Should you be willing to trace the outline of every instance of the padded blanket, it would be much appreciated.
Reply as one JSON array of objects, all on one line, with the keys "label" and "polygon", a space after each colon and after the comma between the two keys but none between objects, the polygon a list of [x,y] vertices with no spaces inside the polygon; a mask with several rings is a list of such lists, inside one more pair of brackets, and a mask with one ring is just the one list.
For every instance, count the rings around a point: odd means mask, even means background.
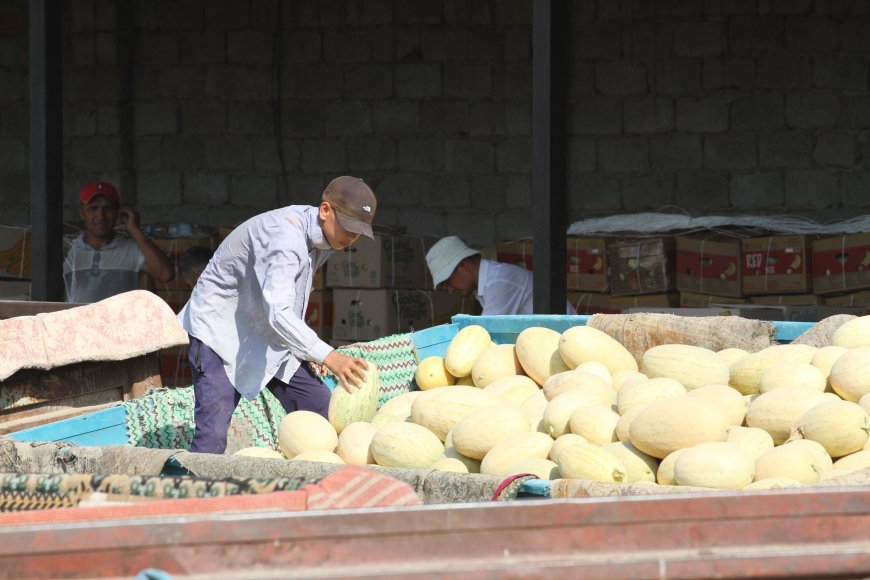
[{"label": "padded blanket", "polygon": [[87,361],[112,360],[124,360],[166,348],[188,344],[187,334],[177,321],[169,305],[154,293],[143,290],[136,290],[111,297],[99,302],[60,311],[0,320],[0,382],[19,370],[29,368],[46,370],[57,367]]}]

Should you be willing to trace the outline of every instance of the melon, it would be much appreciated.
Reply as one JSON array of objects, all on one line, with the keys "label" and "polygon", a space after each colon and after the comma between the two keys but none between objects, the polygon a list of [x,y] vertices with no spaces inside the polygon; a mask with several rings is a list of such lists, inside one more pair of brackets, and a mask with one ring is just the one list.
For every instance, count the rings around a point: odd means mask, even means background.
[{"label": "melon", "polygon": [[279,426],[278,435],[279,447],[287,458],[292,458],[301,453],[312,450],[334,451],[338,442],[338,435],[335,429],[326,418],[319,414],[311,411],[300,410],[289,413],[283,417]]},{"label": "melon", "polygon": [[792,438],[808,439],[821,444],[832,458],[838,458],[861,450],[870,438],[870,417],[864,409],[856,403],[841,400],[825,402],[812,407],[797,418],[792,425]]},{"label": "melon", "polygon": [[[520,405],[531,396],[541,392],[540,388],[533,380],[526,376],[522,375],[507,376],[496,379],[486,385],[483,389],[484,392],[498,399],[503,403]],[[546,400],[542,395],[542,400]]]},{"label": "melon", "polygon": [[568,367],[572,369],[585,362],[594,361],[601,363],[607,367],[611,374],[621,370],[639,371],[637,362],[630,352],[618,341],[603,331],[587,325],[578,325],[568,329],[561,334],[558,344],[558,349],[562,359]]},{"label": "melon", "polygon": [[372,454],[377,464],[384,467],[423,468],[429,467],[441,458],[445,447],[436,435],[424,427],[410,422],[392,422],[384,425],[375,432],[370,445]]},{"label": "melon", "polygon": [[582,436],[589,442],[596,445],[604,445],[618,440],[616,433],[616,427],[620,418],[618,414],[612,410],[612,405],[596,404],[578,406],[569,417],[569,431]]},{"label": "melon", "polygon": [[567,433],[557,438],[552,444],[549,454],[550,459],[557,463],[559,462],[558,456],[562,449],[574,443],[588,443],[588,441],[583,437],[579,435],[570,433]]},{"label": "melon", "polygon": [[231,455],[236,456],[272,459],[287,459],[284,455],[270,448],[260,447],[249,447],[238,450]]},{"label": "melon", "polygon": [[735,361],[750,353],[746,350],[734,347],[718,350],[716,354],[720,356],[729,366]]},{"label": "melon", "polygon": [[475,386],[482,388],[502,377],[511,377],[523,374],[523,369],[520,364],[513,344],[501,344],[489,348],[481,353],[473,365],[471,371],[471,376]]},{"label": "melon", "polygon": [[624,415],[633,408],[646,405],[657,400],[686,395],[686,389],[678,380],[662,377],[657,377],[644,382],[638,381],[624,386],[617,393],[617,409],[620,415]]},{"label": "melon", "polygon": [[563,477],[569,479],[578,479],[602,482],[626,482],[628,478],[627,470],[621,462],[611,453],[600,447],[588,443],[574,442],[561,449],[558,455],[557,462]]},{"label": "melon", "polygon": [[492,343],[489,333],[482,325],[469,325],[459,330],[448,345],[444,359],[445,365],[449,373],[455,377],[466,377],[470,375],[474,364],[480,355],[486,350],[490,348]]},{"label": "melon", "polygon": [[474,411],[456,423],[452,430],[452,440],[454,448],[464,455],[476,459],[482,459],[490,449],[504,437],[515,433],[530,432],[529,422],[518,406],[497,405]]},{"label": "melon", "polygon": [[656,472],[658,468],[658,461],[654,458],[640,451],[629,442],[611,442],[601,446],[602,449],[615,456],[626,470],[626,482],[639,482],[641,481],[656,482]]},{"label": "melon", "polygon": [[831,340],[833,346],[837,346],[849,349],[853,349],[865,347],[870,347],[870,315],[865,315],[850,320],[841,325],[833,334]]},{"label": "melon", "polygon": [[[820,477],[820,473],[831,468],[832,463],[829,457],[825,459],[821,454],[825,453],[823,448],[814,442],[806,440],[800,440],[787,443],[773,448],[762,455],[755,462],[755,481],[776,477],[787,477],[802,483],[816,483]],[[822,452],[814,451],[802,443],[815,444]]]},{"label": "melon", "polygon": [[492,446],[480,462],[480,473],[494,475],[507,475],[511,466],[522,460],[544,458],[548,458],[554,445],[554,440],[544,433],[528,431],[510,434],[500,439],[496,444]]},{"label": "melon", "polygon": [[342,430],[351,423],[363,421],[370,422],[377,412],[380,387],[379,374],[377,366],[366,361],[365,379],[350,392],[338,385],[332,392],[328,407],[328,419],[334,428],[337,434],[341,434]]},{"label": "melon", "polygon": [[617,392],[609,384],[600,377],[590,372],[577,370],[558,373],[551,376],[545,381],[542,387],[542,391],[547,400],[552,400],[556,397],[568,391],[581,389],[596,393],[602,398],[616,403]]},{"label": "melon", "polygon": [[343,464],[345,463],[340,456],[333,452],[317,449],[312,449],[298,454],[291,459],[291,461],[307,461],[324,463]]},{"label": "melon", "polygon": [[783,443],[790,437],[793,422],[805,412],[816,405],[829,400],[836,395],[823,393],[806,387],[783,387],[760,395],[751,402],[747,410],[746,421],[747,426],[760,428],[768,432],[777,446]]},{"label": "melon", "polygon": [[747,406],[743,396],[735,389],[727,385],[715,384],[711,384],[688,391],[688,396],[701,398],[711,403],[719,409],[724,414],[729,425],[742,425],[744,420]]},{"label": "melon", "polygon": [[825,391],[827,384],[827,376],[817,367],[808,363],[801,363],[781,362],[767,368],[760,377],[759,392],[765,393],[774,389],[783,387],[800,386],[807,387],[820,392]]},{"label": "melon", "polygon": [[723,413],[709,402],[697,397],[679,396],[655,401],[644,407],[630,424],[630,441],[637,448],[647,454],[660,459],[677,450],[708,442],[724,442],[727,437],[727,422]]},{"label": "melon", "polygon": [[363,465],[375,463],[370,447],[372,438],[377,430],[375,426],[370,423],[362,422],[357,422],[349,425],[339,434],[337,446],[335,452],[346,464],[353,465]]},{"label": "melon", "polygon": [[444,387],[423,392],[413,401],[411,408],[411,421],[431,431],[443,441],[450,429],[462,419],[478,409],[501,404],[498,399],[485,393],[480,389],[470,386],[456,386]]},{"label": "melon", "polygon": [[829,376],[829,381],[834,392],[846,401],[858,402],[862,396],[870,392],[870,347],[859,347],[851,350],[838,358],[831,368]]},{"label": "melon", "polygon": [[459,473],[469,473],[467,466],[463,462],[458,459],[450,457],[443,457],[432,464],[431,469],[441,471],[445,471]]},{"label": "melon", "polygon": [[677,485],[732,490],[741,489],[752,483],[755,473],[754,459],[738,446],[725,442],[705,442],[686,449],[677,458],[674,464],[674,478]]},{"label": "melon", "polygon": [[448,371],[443,357],[435,355],[424,358],[420,363],[415,372],[415,381],[420,390],[427,390],[439,387],[452,385],[456,383],[456,378]]},{"label": "melon", "polygon": [[727,362],[714,351],[701,347],[682,344],[663,344],[648,349],[642,356],[642,372],[652,379],[660,377],[670,378],[676,380],[689,390],[709,384],[721,384],[729,382],[729,368]]},{"label": "melon", "polygon": [[519,461],[508,467],[506,474],[531,474],[543,480],[553,480],[561,478],[561,472],[558,465],[554,462],[548,459],[542,458],[528,458]]},{"label": "melon", "polygon": [[569,370],[559,354],[559,345],[560,335],[557,331],[543,327],[528,327],[520,332],[517,337],[515,346],[517,355],[526,374],[541,386],[552,375]]},{"label": "melon", "polygon": [[728,433],[726,442],[733,444],[743,449],[754,461],[775,446],[773,439],[767,431],[757,427],[729,426],[727,430]]}]

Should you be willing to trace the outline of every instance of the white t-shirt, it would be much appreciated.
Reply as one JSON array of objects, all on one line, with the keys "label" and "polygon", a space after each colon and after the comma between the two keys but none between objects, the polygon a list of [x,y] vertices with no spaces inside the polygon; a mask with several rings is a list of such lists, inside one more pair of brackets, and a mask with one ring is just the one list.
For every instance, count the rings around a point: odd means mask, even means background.
[{"label": "white t-shirt", "polygon": [[64,258],[64,277],[67,301],[74,303],[92,303],[125,292],[137,289],[139,285],[139,273],[144,264],[144,257],[135,240],[117,236],[108,244],[97,250],[84,241],[84,232],[72,240]]}]

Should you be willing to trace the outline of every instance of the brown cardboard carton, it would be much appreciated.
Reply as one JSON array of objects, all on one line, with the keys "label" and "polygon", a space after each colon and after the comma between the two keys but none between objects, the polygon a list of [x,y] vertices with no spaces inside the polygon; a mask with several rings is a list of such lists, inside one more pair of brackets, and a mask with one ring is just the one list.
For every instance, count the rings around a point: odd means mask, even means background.
[{"label": "brown cardboard carton", "polygon": [[678,307],[679,303],[679,294],[675,292],[641,295],[633,296],[624,296],[620,297],[612,296],[610,300],[610,307],[613,312],[617,313],[646,311],[646,309],[673,308]]},{"label": "brown cardboard carton", "polygon": [[588,238],[569,236],[567,240],[567,261],[566,270],[568,290],[581,290],[593,292],[607,292],[609,283],[608,275],[607,242],[606,238]]},{"label": "brown cardboard carton", "polygon": [[184,345],[160,350],[159,359],[161,378],[164,386],[173,387],[187,386],[193,383],[192,373],[188,358],[188,346]]},{"label": "brown cardboard carton", "polygon": [[449,322],[453,315],[468,311],[470,307],[470,299],[445,292],[422,289],[359,289],[333,288],[333,329],[332,338],[336,340],[369,341],[399,333],[405,333]]},{"label": "brown cardboard carton", "polygon": [[682,292],[686,292],[739,298],[743,296],[742,281],[742,270],[739,266],[741,259],[741,244],[739,240],[725,236],[715,236],[705,235],[696,237],[683,236],[675,238],[676,248],[676,288]]},{"label": "brown cardboard carton", "polygon": [[806,293],[812,292],[811,265],[809,250],[809,237],[804,235],[790,235],[743,239],[742,247],[743,292],[748,295],[765,294]]},{"label": "brown cardboard carton", "polygon": [[0,277],[7,277],[27,279],[31,278],[31,261],[32,257],[31,240],[31,234],[27,228],[12,226],[0,226]]},{"label": "brown cardboard carton", "polygon": [[829,294],[853,291],[870,287],[870,233],[859,233],[815,240],[812,245],[813,282],[814,292],[818,294]]},{"label": "brown cardboard carton", "polygon": [[305,321],[318,335],[321,340],[327,341],[332,337],[333,317],[333,290],[314,290],[310,295],[308,304],[305,315]]},{"label": "brown cardboard carton", "polygon": [[844,295],[828,297],[823,298],[825,306],[842,307],[854,307],[861,308],[865,314],[870,313],[870,291],[865,290]]},{"label": "brown cardboard carton", "polygon": [[568,300],[576,310],[576,313],[582,315],[600,313],[617,313],[611,307],[611,297],[607,294],[586,292],[568,291],[567,296]]},{"label": "brown cardboard carton", "polygon": [[674,274],[675,266],[675,244],[673,238],[655,237],[612,243],[608,249],[611,273],[610,280],[610,294],[617,296],[664,293],[675,288]]},{"label": "brown cardboard carton", "polygon": [[712,304],[733,303],[740,303],[744,300],[740,298],[718,296],[689,292],[680,291],[680,295],[679,306],[686,308],[704,308],[708,307]]},{"label": "brown cardboard carton", "polygon": [[426,252],[435,240],[427,237],[385,233],[376,233],[373,240],[363,236],[350,247],[335,253],[326,263],[326,286],[334,288],[432,288],[432,283],[425,259]]},{"label": "brown cardboard carton", "polygon": [[503,241],[497,242],[496,249],[496,260],[503,263],[513,264],[529,270],[533,270],[533,255],[534,249],[532,240],[509,241]]},{"label": "brown cardboard carton", "polygon": [[751,297],[750,302],[754,304],[777,305],[818,305],[822,303],[821,297],[813,294],[787,294],[783,295],[761,295]]}]

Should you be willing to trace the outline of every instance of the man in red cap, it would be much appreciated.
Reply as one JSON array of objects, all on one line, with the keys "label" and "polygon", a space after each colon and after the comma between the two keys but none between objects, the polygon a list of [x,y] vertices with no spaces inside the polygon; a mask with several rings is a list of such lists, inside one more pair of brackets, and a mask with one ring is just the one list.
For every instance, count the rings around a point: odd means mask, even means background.
[{"label": "man in red cap", "polygon": [[[159,282],[170,282],[174,277],[174,268],[167,256],[140,230],[138,213],[130,207],[119,206],[119,196],[116,188],[108,182],[96,181],[85,186],[80,193],[80,217],[83,223],[83,232],[70,243],[64,262],[64,276],[68,301],[78,303],[92,303],[139,287],[139,272],[143,271]],[[115,236],[115,223],[119,215],[129,237]]]},{"label": "man in red cap", "polygon": [[190,336],[189,359],[193,374],[195,403],[194,413],[195,431],[189,451],[205,453],[225,453],[230,419],[242,396],[251,401],[267,387],[289,412],[306,410],[326,416],[331,392],[314,371],[326,366],[349,392],[364,380],[366,363],[361,359],[344,355],[318,337],[303,320],[312,287],[314,273],[334,251],[348,247],[362,235],[373,238],[371,225],[377,205],[374,193],[360,178],[344,176],[332,180],[323,192],[320,206],[294,205],[256,215],[233,230],[220,245],[198,279],[189,300],[177,317]]}]

